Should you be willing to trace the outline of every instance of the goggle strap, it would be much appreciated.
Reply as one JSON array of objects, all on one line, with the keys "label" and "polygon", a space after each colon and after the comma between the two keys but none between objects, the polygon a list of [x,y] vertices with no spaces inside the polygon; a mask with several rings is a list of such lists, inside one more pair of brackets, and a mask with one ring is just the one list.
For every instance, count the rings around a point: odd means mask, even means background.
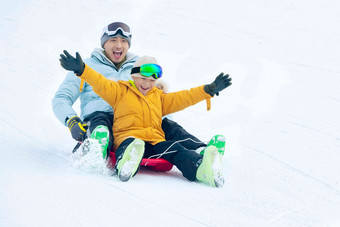
[{"label": "goggle strap", "polygon": [[134,67],[133,69],[132,67],[131,74],[137,73],[140,73],[140,67]]}]

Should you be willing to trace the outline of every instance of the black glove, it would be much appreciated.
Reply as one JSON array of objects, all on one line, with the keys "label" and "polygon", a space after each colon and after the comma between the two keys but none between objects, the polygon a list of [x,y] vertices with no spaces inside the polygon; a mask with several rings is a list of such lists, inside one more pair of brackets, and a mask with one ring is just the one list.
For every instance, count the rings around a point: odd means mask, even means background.
[{"label": "black glove", "polygon": [[78,141],[83,141],[85,137],[86,133],[86,131],[88,127],[86,123],[82,123],[80,118],[77,116],[75,116],[68,120],[67,126],[69,127],[69,128],[73,138]]},{"label": "black glove", "polygon": [[70,71],[74,71],[74,72],[77,76],[81,76],[85,68],[85,65],[81,57],[77,51],[76,54],[76,58],[75,58],[69,54],[65,49],[64,52],[65,55],[61,54],[60,56],[61,58],[59,59],[61,66],[65,69]]},{"label": "black glove", "polygon": [[210,84],[204,86],[204,91],[210,95],[213,96],[216,94],[218,96],[220,91],[221,91],[226,88],[232,84],[231,82],[231,78],[229,78],[229,74],[224,75],[224,73],[220,73],[216,78],[214,82]]}]

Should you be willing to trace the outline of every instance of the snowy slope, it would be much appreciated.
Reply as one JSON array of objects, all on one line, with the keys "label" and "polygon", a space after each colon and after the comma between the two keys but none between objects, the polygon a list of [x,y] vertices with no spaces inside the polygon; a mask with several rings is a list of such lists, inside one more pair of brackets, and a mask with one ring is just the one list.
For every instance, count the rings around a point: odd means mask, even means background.
[{"label": "snowy slope", "polygon": [[[340,54],[340,6],[337,0],[287,1],[272,0],[208,1],[195,0],[131,1],[87,0],[80,1],[52,0],[14,0],[2,2],[0,10],[0,145],[0,226],[212,226],[340,226],[340,151],[340,66],[338,62]],[[164,69],[164,78],[173,92],[210,82],[223,70],[233,77],[233,85],[212,101],[212,110],[208,113],[203,102],[173,116],[175,120],[204,141],[219,133],[227,136],[227,150],[224,164],[226,183],[223,189],[216,189],[197,183],[189,182],[175,169],[167,173],[157,173],[143,170],[129,182],[123,183],[105,173],[105,169],[80,168],[71,151],[75,144],[68,131],[54,116],[51,107],[51,100],[66,73],[59,65],[58,57],[64,48],[72,53],[79,51],[83,57],[89,56],[93,49],[99,46],[100,33],[103,26],[114,21],[124,21],[133,28],[132,52],[156,57]]]}]

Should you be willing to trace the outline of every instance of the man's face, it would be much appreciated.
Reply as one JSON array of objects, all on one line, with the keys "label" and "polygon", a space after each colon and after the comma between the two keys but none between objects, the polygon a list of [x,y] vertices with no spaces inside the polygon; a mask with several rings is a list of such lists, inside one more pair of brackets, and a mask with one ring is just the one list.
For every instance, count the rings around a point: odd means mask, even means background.
[{"label": "man's face", "polygon": [[106,41],[104,45],[105,53],[108,58],[114,63],[116,64],[120,64],[125,58],[127,54],[129,47],[128,41],[125,39],[121,37],[115,37]]},{"label": "man's face", "polygon": [[156,80],[150,78],[144,77],[136,77],[132,76],[133,80],[134,78],[135,85],[140,92],[145,96],[155,85]]}]

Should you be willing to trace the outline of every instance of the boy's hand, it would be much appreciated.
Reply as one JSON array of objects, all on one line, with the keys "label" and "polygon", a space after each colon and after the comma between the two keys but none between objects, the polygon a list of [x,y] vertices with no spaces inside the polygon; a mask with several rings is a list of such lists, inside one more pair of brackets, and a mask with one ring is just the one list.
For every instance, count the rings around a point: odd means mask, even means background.
[{"label": "boy's hand", "polygon": [[220,73],[216,78],[214,82],[210,84],[204,86],[204,91],[210,95],[213,96],[216,94],[218,96],[220,91],[224,90],[226,88],[232,84],[231,81],[231,77],[230,79],[229,74],[224,75],[224,73]]},{"label": "boy's hand", "polygon": [[70,71],[74,71],[74,72],[77,76],[81,76],[85,68],[85,65],[81,57],[77,51],[76,54],[76,58],[75,58],[69,54],[65,49],[63,54],[60,55],[61,58],[59,59],[60,63],[61,66],[65,69]]}]

